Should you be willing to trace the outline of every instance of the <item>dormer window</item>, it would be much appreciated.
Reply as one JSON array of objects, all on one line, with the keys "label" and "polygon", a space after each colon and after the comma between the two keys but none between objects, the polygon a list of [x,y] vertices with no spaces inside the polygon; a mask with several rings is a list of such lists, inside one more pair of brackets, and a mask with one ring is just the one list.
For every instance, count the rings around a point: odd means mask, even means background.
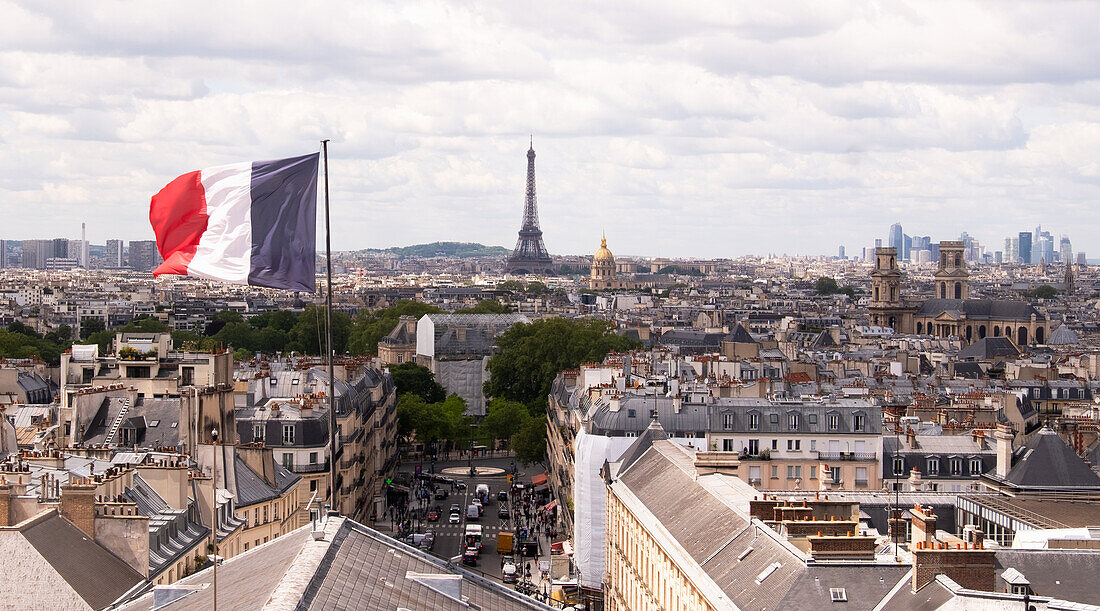
[{"label": "dormer window", "polygon": [[827,414],[827,428],[831,431],[835,431],[839,429],[839,414]]},{"label": "dormer window", "polygon": [[971,458],[969,462],[969,471],[971,475],[980,475],[983,471],[981,458]]},{"label": "dormer window", "polygon": [[853,414],[853,427],[855,431],[860,432],[865,431],[866,425],[866,416],[857,412],[856,414]]}]

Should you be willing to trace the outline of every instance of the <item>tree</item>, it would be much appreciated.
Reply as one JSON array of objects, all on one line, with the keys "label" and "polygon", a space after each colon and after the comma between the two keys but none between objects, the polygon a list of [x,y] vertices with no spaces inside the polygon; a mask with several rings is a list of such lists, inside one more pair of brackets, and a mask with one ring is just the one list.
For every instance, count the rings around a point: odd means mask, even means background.
[{"label": "tree", "polygon": [[1044,284],[1034,288],[1026,293],[1026,296],[1033,298],[1044,299],[1054,299],[1059,293],[1055,288],[1048,284]]},{"label": "tree", "polygon": [[512,312],[512,308],[494,299],[487,300],[483,300],[473,307],[456,310],[455,313],[468,314],[504,314]]},{"label": "tree", "polygon": [[414,433],[416,439],[422,443],[427,444],[442,440],[458,441],[468,438],[469,428],[464,414],[466,407],[465,401],[453,393],[441,402],[427,403],[414,393],[405,393],[398,398],[398,432],[405,438]]},{"label": "tree", "polygon": [[540,417],[533,417],[526,420],[521,429],[511,438],[511,445],[518,460],[525,465],[540,464],[545,466],[547,438],[547,419]]},{"label": "tree", "polygon": [[360,311],[356,316],[353,322],[348,339],[347,348],[353,355],[377,355],[377,343],[395,328],[401,316],[412,316],[418,318],[429,313],[443,313],[440,309],[434,306],[411,300],[401,300],[391,307],[373,311]]},{"label": "tree", "polygon": [[211,320],[227,323],[244,323],[244,318],[240,313],[232,310],[226,310],[215,313]]},{"label": "tree", "polygon": [[496,285],[497,290],[515,292],[523,292],[525,287],[522,282],[515,280],[507,280]]},{"label": "tree", "polygon": [[545,283],[538,281],[531,281],[525,288],[525,292],[534,295],[542,295],[551,293],[552,291]]},{"label": "tree", "polygon": [[399,396],[408,393],[415,394],[428,403],[433,403],[445,400],[447,395],[444,387],[437,383],[434,378],[434,374],[427,368],[412,362],[408,362],[395,365],[391,365],[389,369]]},{"label": "tree", "polygon": [[102,319],[96,318],[85,318],[80,321],[80,336],[82,340],[86,340],[91,334],[101,332],[106,330],[106,324]]},{"label": "tree", "polygon": [[840,289],[836,280],[830,277],[821,277],[815,282],[814,287],[815,293],[819,295],[831,295],[837,293]]},{"label": "tree", "polygon": [[499,352],[490,359],[488,365],[490,376],[484,387],[486,395],[493,398],[499,397],[524,403],[532,414],[544,415],[546,398],[556,374],[564,369],[576,368],[583,362],[600,362],[609,352],[630,350],[638,346],[637,342],[612,333],[609,323],[598,320],[553,318],[532,323],[514,325],[498,338]]},{"label": "tree", "polygon": [[[324,309],[313,304],[308,304],[289,333],[288,349],[312,355],[323,355],[325,350],[326,334],[326,317]],[[332,342],[335,353],[340,354],[346,351],[351,327],[351,319],[346,312],[339,311],[332,311]]]},{"label": "tree", "polygon": [[497,397],[489,402],[486,416],[480,425],[480,430],[488,439],[497,440],[509,440],[520,431],[527,420],[531,418],[526,406],[522,403]]}]

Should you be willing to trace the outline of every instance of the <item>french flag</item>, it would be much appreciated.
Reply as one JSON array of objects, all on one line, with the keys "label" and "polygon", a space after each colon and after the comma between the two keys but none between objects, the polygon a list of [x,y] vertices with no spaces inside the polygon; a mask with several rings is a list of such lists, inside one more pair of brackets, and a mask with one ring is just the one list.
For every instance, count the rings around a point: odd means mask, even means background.
[{"label": "french flag", "polygon": [[309,292],[316,291],[315,260],[317,186],[319,153],[292,158],[232,164],[187,173],[173,180],[151,199],[150,218],[163,263],[154,270],[154,276],[165,274],[185,275],[234,283]]}]

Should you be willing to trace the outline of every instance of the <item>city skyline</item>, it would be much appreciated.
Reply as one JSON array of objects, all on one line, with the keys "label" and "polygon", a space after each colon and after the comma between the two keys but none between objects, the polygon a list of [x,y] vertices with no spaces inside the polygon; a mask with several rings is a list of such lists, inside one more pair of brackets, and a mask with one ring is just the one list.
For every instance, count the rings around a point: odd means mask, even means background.
[{"label": "city skyline", "polygon": [[[1073,219],[1080,250],[1097,251],[1091,204],[1100,193],[1092,157],[1100,140],[1094,27],[1100,7],[1093,5],[1011,3],[869,8],[859,5],[808,5],[799,10],[707,5],[541,7],[519,10],[441,4],[421,7],[334,6],[327,12],[346,16],[336,24],[288,3],[263,12],[219,8],[216,27],[180,6],[127,7],[127,20],[118,20],[118,7],[98,4],[70,8],[8,5],[0,51],[3,165],[10,170],[0,186],[10,237],[39,236],[88,221],[90,242],[152,238],[147,219],[149,197],[180,172],[243,160],[276,158],[315,150],[321,138],[332,138],[333,248],[345,250],[453,240],[510,246],[523,212],[525,151],[532,132],[539,155],[541,222],[552,254],[592,252],[604,230],[617,251],[673,257],[720,257],[753,253],[832,254],[840,243],[852,248],[902,216],[934,235],[974,234],[986,245],[1042,222]],[[175,34],[182,27],[200,34],[184,46]],[[272,35],[242,41],[245,27]]]}]

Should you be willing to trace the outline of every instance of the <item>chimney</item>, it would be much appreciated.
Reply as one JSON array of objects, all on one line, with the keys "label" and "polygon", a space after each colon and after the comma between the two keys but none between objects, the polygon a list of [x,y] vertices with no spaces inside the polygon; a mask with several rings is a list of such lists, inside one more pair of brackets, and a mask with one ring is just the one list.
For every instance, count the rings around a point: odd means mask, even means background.
[{"label": "chimney", "polygon": [[631,358],[628,354],[622,358],[623,367],[623,371],[624,385],[629,386],[631,382],[632,370],[632,363]]},{"label": "chimney", "polygon": [[612,412],[618,412],[620,409],[620,398],[616,396],[609,399],[609,410]]},{"label": "chimney", "polygon": [[998,425],[994,435],[996,442],[996,475],[1000,478],[1005,478],[1012,467],[1012,443],[1014,435],[1012,433],[1010,427],[1003,425]]},{"label": "chimney", "polygon": [[456,341],[466,343],[467,330],[465,327],[455,327],[456,337]]},{"label": "chimney", "polygon": [[934,579],[936,575],[943,574],[964,588],[988,592],[995,592],[995,551],[963,543],[951,543],[933,542],[933,544],[916,546],[912,549],[913,565],[912,589],[916,591]]},{"label": "chimney", "polygon": [[65,518],[87,535],[91,539],[95,539],[95,497],[96,485],[89,479],[81,478],[62,485],[58,512]]},{"label": "chimney", "polygon": [[935,543],[936,529],[936,524],[937,520],[935,515],[932,511],[931,507],[924,508],[917,504],[910,512],[912,516],[912,542],[914,546],[919,545],[930,545]]}]

